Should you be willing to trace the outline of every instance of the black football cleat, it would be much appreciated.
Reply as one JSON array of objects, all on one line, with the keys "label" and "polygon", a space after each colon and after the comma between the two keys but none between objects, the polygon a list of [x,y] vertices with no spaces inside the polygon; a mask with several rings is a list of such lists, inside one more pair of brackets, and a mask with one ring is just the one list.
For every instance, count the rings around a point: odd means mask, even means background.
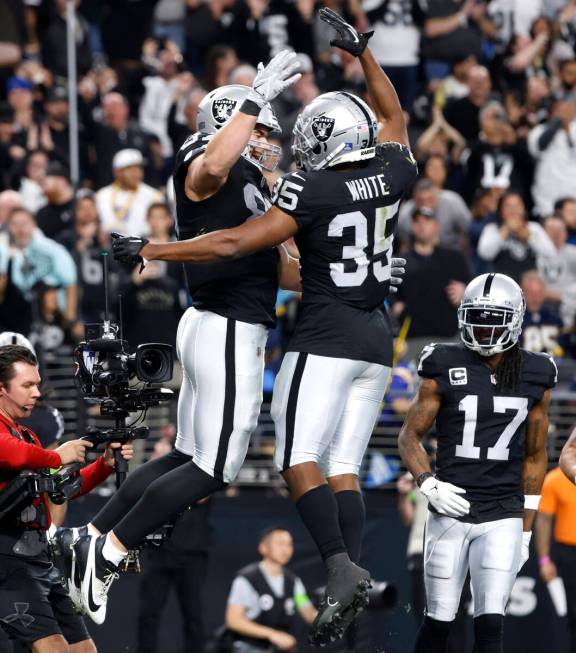
[{"label": "black football cleat", "polygon": [[359,613],[368,606],[368,590],[371,586],[370,573],[351,562],[345,566],[330,571],[324,597],[320,605],[318,614],[311,627],[308,639],[313,646],[323,647],[342,638],[344,633]]},{"label": "black football cleat", "polygon": [[96,536],[87,535],[78,539],[73,546],[75,554],[78,575],[81,579],[81,601],[86,614],[97,624],[101,624],[105,621],[108,592],[112,584],[119,576],[118,567],[104,558],[102,554],[102,549],[105,542],[106,535]]}]

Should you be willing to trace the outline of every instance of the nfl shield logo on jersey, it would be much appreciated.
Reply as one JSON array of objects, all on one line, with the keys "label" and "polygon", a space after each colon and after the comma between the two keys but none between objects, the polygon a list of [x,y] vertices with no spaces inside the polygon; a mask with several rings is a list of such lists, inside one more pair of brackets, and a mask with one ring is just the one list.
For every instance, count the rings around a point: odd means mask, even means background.
[{"label": "nfl shield logo on jersey", "polygon": [[230,118],[235,107],[237,103],[236,101],[231,99],[225,98],[221,98],[214,101],[212,105],[212,113],[214,118],[219,124],[223,124],[225,122]]},{"label": "nfl shield logo on jersey", "polygon": [[455,386],[460,385],[467,385],[467,372],[466,368],[449,368],[449,374],[450,384]]},{"label": "nfl shield logo on jersey", "polygon": [[323,116],[317,116],[313,121],[311,127],[314,135],[318,141],[323,142],[327,141],[330,137],[332,133],[336,119],[332,118]]}]

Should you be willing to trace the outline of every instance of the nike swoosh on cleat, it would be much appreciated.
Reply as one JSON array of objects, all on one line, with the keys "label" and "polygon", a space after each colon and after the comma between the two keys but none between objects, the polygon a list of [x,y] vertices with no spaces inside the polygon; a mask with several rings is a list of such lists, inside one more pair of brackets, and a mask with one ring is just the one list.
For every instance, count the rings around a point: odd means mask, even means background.
[{"label": "nike swoosh on cleat", "polygon": [[335,607],[339,605],[339,602],[337,601],[331,602],[331,598],[329,597],[327,597],[327,603],[329,607]]},{"label": "nike swoosh on cleat", "polygon": [[93,598],[92,592],[93,586],[93,577],[91,574],[88,590],[88,606],[90,610],[90,611],[95,613],[102,607],[94,603]]}]

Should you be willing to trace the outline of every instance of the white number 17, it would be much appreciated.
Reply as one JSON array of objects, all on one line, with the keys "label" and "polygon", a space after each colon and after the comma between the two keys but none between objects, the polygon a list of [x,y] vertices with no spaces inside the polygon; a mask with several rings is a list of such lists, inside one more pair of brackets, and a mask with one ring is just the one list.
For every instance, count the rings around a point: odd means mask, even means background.
[{"label": "white number 17", "polygon": [[[509,459],[509,445],[518,428],[522,425],[528,414],[528,402],[527,398],[494,396],[494,413],[503,413],[514,410],[516,413],[510,422],[501,433],[494,446],[487,448],[487,459],[505,461]],[[464,412],[464,424],[462,444],[456,446],[455,456],[476,459],[480,458],[481,448],[474,445],[477,421],[478,395],[468,395],[459,402],[459,410]]]}]

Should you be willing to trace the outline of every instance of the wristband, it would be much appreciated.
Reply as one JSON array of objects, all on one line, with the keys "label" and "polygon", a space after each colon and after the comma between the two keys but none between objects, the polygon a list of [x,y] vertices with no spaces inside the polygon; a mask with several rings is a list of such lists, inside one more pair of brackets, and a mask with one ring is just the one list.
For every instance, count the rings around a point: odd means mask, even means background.
[{"label": "wristband", "polygon": [[545,556],[540,557],[538,562],[541,567],[547,564],[551,563],[551,559],[549,555],[545,555]]},{"label": "wristband", "polygon": [[541,495],[524,495],[524,508],[530,510],[538,510],[539,505],[541,497]]},{"label": "wristband", "polygon": [[245,99],[239,110],[239,111],[247,115],[258,117],[261,111],[261,109],[256,102],[252,101],[253,100]]},{"label": "wristband", "polygon": [[430,472],[425,472],[418,476],[417,480],[416,478],[416,483],[418,487],[421,487],[422,485],[428,478],[433,477],[433,474]]}]

